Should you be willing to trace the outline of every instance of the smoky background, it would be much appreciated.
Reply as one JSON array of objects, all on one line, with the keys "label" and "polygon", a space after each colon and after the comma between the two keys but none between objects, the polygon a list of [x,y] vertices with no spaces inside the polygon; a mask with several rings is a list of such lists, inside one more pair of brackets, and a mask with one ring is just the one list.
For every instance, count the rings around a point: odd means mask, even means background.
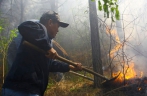
[{"label": "smoky background", "polygon": [[[0,3],[1,18],[6,20],[8,24],[3,35],[9,35],[9,30],[15,28],[17,28],[18,25],[24,21],[34,19],[39,19],[42,14],[43,13],[49,10],[53,10],[59,13],[60,17],[61,20],[70,24],[71,25],[67,28],[59,28],[59,32],[54,40],[56,40],[67,52],[72,60],[75,60],[81,62],[85,65],[91,67],[92,67],[91,50],[90,32],[89,17],[89,11],[88,0],[1,0]],[[120,20],[116,20],[116,22],[112,22],[110,18],[104,18],[104,13],[101,11],[97,11],[99,23],[99,28],[101,44],[101,48],[103,65],[103,70],[108,71],[110,63],[112,62],[114,67],[113,71],[114,70],[118,71],[123,69],[119,67],[122,63],[122,59],[121,57],[125,56],[125,62],[134,62],[135,66],[135,71],[136,69],[139,74],[140,70],[144,72],[144,76],[146,76],[147,70],[146,71],[147,63],[146,65],[147,59],[147,46],[146,42],[147,40],[146,36],[147,36],[146,24],[147,20],[146,21],[147,14],[146,10],[147,2],[146,0],[142,0],[140,1],[136,0],[130,1],[132,0],[118,0],[119,9],[120,13]],[[115,59],[112,59],[109,55],[110,51],[118,44],[123,45],[123,51],[122,53],[122,48],[116,49],[116,53],[115,51],[114,54]],[[107,27],[108,28],[112,30],[116,32],[118,34],[113,35],[106,32]],[[114,38],[118,37],[119,38],[119,42]],[[109,38],[112,37],[111,39]]]}]

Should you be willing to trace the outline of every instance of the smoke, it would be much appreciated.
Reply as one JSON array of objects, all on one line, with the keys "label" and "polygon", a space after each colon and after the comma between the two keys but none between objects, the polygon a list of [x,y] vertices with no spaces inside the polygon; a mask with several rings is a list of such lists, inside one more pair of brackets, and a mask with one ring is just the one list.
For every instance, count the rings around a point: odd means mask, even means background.
[{"label": "smoke", "polygon": [[[85,48],[89,53],[90,45],[90,34],[89,27],[88,0],[55,0],[57,3],[56,4],[57,8],[51,8],[52,4],[51,4],[50,0],[23,0],[23,16],[24,14],[23,21],[24,21],[32,19],[39,19],[42,14],[43,13],[48,10],[56,9],[60,16],[61,20],[66,22],[70,24],[70,25],[67,29],[60,28],[56,40],[62,45],[60,46],[64,46],[65,50],[69,50],[71,51],[78,50],[82,50]],[[120,13],[120,20],[116,22],[116,26],[120,28],[116,28],[121,41],[123,43],[125,39],[125,53],[129,59],[133,61],[135,64],[135,68],[140,71],[144,71],[145,76],[147,72],[146,70],[147,66],[146,62],[147,62],[147,32],[147,23],[146,25],[147,19],[146,20],[147,14],[147,1],[145,0],[120,0],[118,1]],[[0,7],[1,9],[2,14],[3,14],[8,17],[10,22],[13,26],[15,29],[20,23],[20,18],[21,10],[20,6],[21,0],[3,0],[3,2]],[[104,20],[103,15],[104,17],[103,12],[98,11],[98,16],[103,20]],[[110,23],[110,19],[108,19],[108,26]],[[106,46],[107,42],[104,41]],[[101,26],[98,28],[102,28]]]},{"label": "smoke", "polygon": [[133,0],[133,2],[129,0],[123,0],[123,1],[119,3],[119,7],[121,19],[119,22],[121,22],[122,31],[121,29],[121,34],[119,30],[119,32],[121,39],[121,41],[122,43],[124,39],[125,41],[125,53],[130,60],[135,63],[135,68],[138,72],[142,71],[144,72],[144,76],[147,75],[147,69],[146,71],[147,65],[147,43],[146,45],[147,37],[146,39],[147,35],[146,25],[147,19],[146,20],[147,14],[147,9],[146,11],[147,1],[145,0],[137,1],[139,0]]}]

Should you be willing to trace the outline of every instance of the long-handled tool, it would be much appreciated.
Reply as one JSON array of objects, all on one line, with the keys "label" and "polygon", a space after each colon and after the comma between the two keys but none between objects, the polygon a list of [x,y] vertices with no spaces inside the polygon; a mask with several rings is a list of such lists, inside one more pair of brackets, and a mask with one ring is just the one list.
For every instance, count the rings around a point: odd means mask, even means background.
[{"label": "long-handled tool", "polygon": [[82,77],[91,81],[93,81],[95,80],[91,78],[86,76],[73,71],[68,71],[71,73],[78,76]]},{"label": "long-handled tool", "polygon": [[[107,84],[110,80],[110,82],[116,79],[118,76],[117,76],[113,78],[109,79],[100,74],[89,69],[82,66],[82,70],[83,70],[90,73],[103,79],[106,80]],[[48,54],[48,53],[34,45],[26,41],[24,41],[23,44],[28,46],[36,50],[37,51],[38,51],[44,54]],[[58,55],[56,59],[67,63],[68,64],[75,66],[76,66],[75,62],[73,62]],[[118,75],[119,75],[119,74],[118,73]]]}]

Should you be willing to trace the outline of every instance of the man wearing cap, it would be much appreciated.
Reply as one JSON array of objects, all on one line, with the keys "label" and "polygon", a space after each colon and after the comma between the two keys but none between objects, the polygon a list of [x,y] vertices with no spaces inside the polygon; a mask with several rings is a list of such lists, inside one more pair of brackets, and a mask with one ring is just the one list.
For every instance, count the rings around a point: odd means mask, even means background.
[{"label": "man wearing cap", "polygon": [[[2,92],[2,96],[43,96],[48,84],[48,80],[49,72],[68,72],[70,69],[74,71],[82,70],[81,63],[77,63],[77,67],[61,62],[53,60],[56,59],[57,54],[56,50],[53,49],[51,45],[51,40],[56,36],[59,27],[63,27],[64,28],[68,26],[69,24],[60,21],[58,14],[52,11],[48,11],[41,16],[39,23],[38,22],[28,21],[24,22],[18,26],[19,33],[22,35],[22,39],[18,49],[16,57],[9,72],[8,73],[4,82]],[[45,51],[49,53],[49,55],[45,55],[23,44],[24,39],[25,40],[37,46]]]}]

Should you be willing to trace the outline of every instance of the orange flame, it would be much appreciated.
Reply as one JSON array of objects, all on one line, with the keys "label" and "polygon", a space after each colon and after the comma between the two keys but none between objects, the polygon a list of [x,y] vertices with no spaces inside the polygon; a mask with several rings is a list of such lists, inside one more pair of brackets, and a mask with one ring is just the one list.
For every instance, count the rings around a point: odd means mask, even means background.
[{"label": "orange flame", "polygon": [[142,88],[140,87],[138,88],[139,92]]},{"label": "orange flame", "polygon": [[[123,82],[125,78],[125,80],[131,79],[136,77],[137,75],[134,68],[134,63],[131,63],[128,65],[124,63],[123,65],[124,67],[123,66],[123,71],[121,73],[120,72],[113,73],[112,76],[115,77],[116,76],[120,73],[120,75],[119,76],[116,80],[121,81],[119,82]],[[114,47],[110,52],[110,57],[113,58],[114,58],[115,53],[120,49],[122,48],[122,44],[121,43],[118,35],[116,30],[110,30],[108,27],[106,30],[107,34],[111,34],[114,38],[117,43]],[[140,79],[143,75],[143,72],[140,72]]]},{"label": "orange flame", "polygon": [[136,73],[134,69],[134,63],[132,63],[128,66],[125,66],[124,68],[124,72],[120,72],[122,73],[119,72],[113,73],[113,77],[117,76],[117,74],[120,73],[119,78],[118,76],[117,81],[118,81],[122,82],[125,78],[125,80],[131,79],[136,77]]},{"label": "orange flame", "polygon": [[115,48],[111,49],[110,56],[112,59],[114,57],[114,53],[117,52],[121,47],[122,49],[122,44],[121,43],[118,35],[116,30],[110,30],[108,27],[106,30],[107,34],[111,34],[114,38],[115,36],[114,40],[115,38],[115,42],[117,42],[117,45],[113,47]]},{"label": "orange flame", "polygon": [[143,76],[143,72],[141,70],[140,74],[140,78],[144,77]]}]

